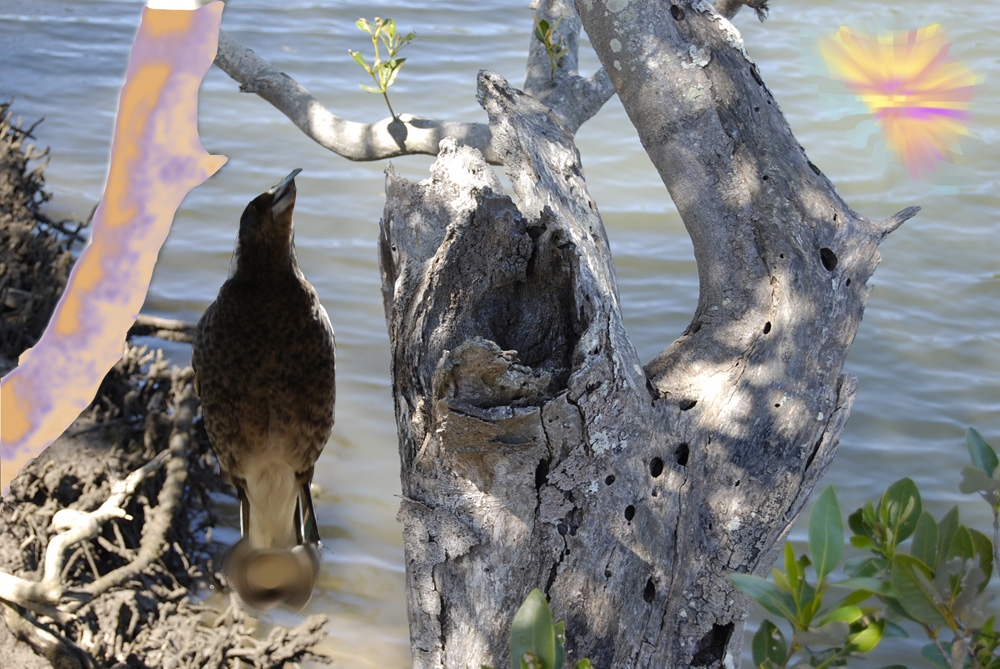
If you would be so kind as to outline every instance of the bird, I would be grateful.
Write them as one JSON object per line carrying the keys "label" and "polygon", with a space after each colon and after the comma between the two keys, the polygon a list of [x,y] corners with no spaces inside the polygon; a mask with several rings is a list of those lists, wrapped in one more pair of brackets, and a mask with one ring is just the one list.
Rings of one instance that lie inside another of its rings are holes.
{"label": "bird", "polygon": [[216,298],[198,322],[192,353],[195,390],[201,400],[204,425],[224,477],[238,490],[241,538],[226,555],[228,578],[245,605],[257,610],[281,605],[298,610],[310,600],[318,571],[320,540],[310,488],[316,462],[328,440],[334,426],[336,347],[333,327],[315,289],[299,268],[295,248],[292,216],[296,197],[295,177],[302,171],[298,168],[273,187],[251,200],[242,214],[229,273]]}

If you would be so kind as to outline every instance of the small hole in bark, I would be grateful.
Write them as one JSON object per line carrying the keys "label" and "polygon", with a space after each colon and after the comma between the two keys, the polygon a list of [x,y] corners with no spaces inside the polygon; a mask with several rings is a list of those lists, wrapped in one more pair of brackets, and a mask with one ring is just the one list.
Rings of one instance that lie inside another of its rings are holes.
{"label": "small hole in bark", "polygon": [[608,485],[612,485],[615,481],[615,477],[614,475],[610,475],[606,477],[605,482]]}
{"label": "small hole in bark", "polygon": [[679,407],[681,411],[686,411],[691,409],[697,404],[697,400],[689,399],[684,399],[679,402]]}
{"label": "small hole in bark", "polygon": [[759,112],[760,109],[759,106],[755,106],[754,109],[755,112]]}
{"label": "small hole in bark", "polygon": [[763,334],[768,334],[771,330],[771,324],[770,322],[766,322],[763,329]]}
{"label": "small hole in bark", "polygon": [[832,271],[837,267],[838,259],[835,253],[830,249],[826,247],[820,248],[820,257],[824,268],[828,271]]}
{"label": "small hole in bark", "polygon": [[768,175],[763,175],[762,180],[766,181],[770,178],[769,177]]}
{"label": "small hole in bark", "polygon": [[675,450],[675,456],[677,464],[681,466],[686,466],[690,451],[688,443],[681,443]]}
{"label": "small hole in bark", "polygon": [[651,496],[655,498],[656,497],[658,497],[658,491],[655,489],[654,488],[651,492]]}
{"label": "small hole in bark", "polygon": [[835,213],[833,215],[833,220],[835,223],[838,219],[838,215],[839,214]]}
{"label": "small hole in bark", "polygon": [[741,481],[740,480],[736,480],[734,487],[739,487],[741,483]]}
{"label": "small hole in bark", "polygon": [[606,568],[604,572],[605,577],[607,578],[611,578],[612,576],[612,572],[610,569]]}
{"label": "small hole in bark", "polygon": [[697,644],[695,652],[691,660],[691,666],[712,666],[723,662],[735,624],[731,622],[724,625],[713,624],[712,628]]}
{"label": "small hole in bark", "polygon": [[767,100],[767,104],[769,105],[773,104],[771,102],[771,100]]}
{"label": "small hole in bark", "polygon": [[780,403],[777,403],[775,404],[774,405],[775,408],[780,408]]}
{"label": "small hole in bark", "polygon": [[557,526],[557,531],[560,536],[565,536],[568,532],[568,527],[564,522],[560,522]]}
{"label": "small hole in bark", "polygon": [[652,579],[648,579],[645,587],[643,593],[643,598],[647,603],[651,603],[655,597],[655,586]]}
{"label": "small hole in bark", "polygon": [[549,470],[549,460],[541,460],[536,468],[535,477],[535,485],[536,489],[542,487],[547,481]]}
{"label": "small hole in bark", "polygon": [[625,519],[630,522],[634,518],[635,514],[635,508],[632,504],[626,507],[624,514]]}
{"label": "small hole in bark", "polygon": [[673,18],[678,21],[683,20],[684,16],[684,12],[680,7],[676,5],[672,5],[670,11]]}
{"label": "small hole in bark", "polygon": [[851,284],[851,280],[852,279],[848,278],[845,283],[846,286],[850,286]]}
{"label": "small hole in bark", "polygon": [[784,257],[784,255],[783,254],[779,254],[779,258],[783,259]]}
{"label": "small hole in bark", "polygon": [[654,457],[650,462],[650,473],[653,478],[659,477],[663,473],[664,465],[664,461],[659,457]]}

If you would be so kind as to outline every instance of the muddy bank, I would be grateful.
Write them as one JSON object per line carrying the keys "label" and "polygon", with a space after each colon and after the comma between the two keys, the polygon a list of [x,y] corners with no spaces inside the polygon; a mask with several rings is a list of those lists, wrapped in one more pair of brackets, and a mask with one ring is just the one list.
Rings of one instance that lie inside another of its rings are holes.
{"label": "muddy bank", "polygon": [[[225,546],[211,542],[212,494],[230,492],[217,476],[217,464],[201,424],[192,371],[171,366],[159,351],[129,346],[124,357],[106,377],[93,403],[64,434],[15,478],[0,512],[0,667],[218,667],[239,666],[272,667],[326,659],[311,650],[324,637],[325,616],[311,616],[294,629],[274,628],[265,638],[257,632],[257,623],[233,605],[221,612],[205,606],[195,594],[226,587],[220,565]],[[30,147],[32,129],[12,125],[9,105],[0,103],[0,372],[7,373],[21,352],[38,340],[64,287],[81,240],[83,224],[50,220],[38,209],[49,197],[44,188],[42,153]]]}

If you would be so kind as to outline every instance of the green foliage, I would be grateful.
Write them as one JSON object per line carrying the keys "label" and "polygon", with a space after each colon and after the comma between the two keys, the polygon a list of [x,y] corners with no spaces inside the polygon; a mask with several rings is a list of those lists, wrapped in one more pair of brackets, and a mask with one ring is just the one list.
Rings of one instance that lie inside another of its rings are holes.
{"label": "green foliage", "polygon": [[[786,621],[793,632],[789,640],[771,620],[765,620],[755,634],[751,646],[754,665],[765,669],[845,666],[848,659],[872,651],[883,638],[909,636],[903,625],[919,629],[929,640],[921,654],[933,667],[1000,669],[1000,638],[994,632],[995,619],[986,612],[986,587],[998,562],[997,548],[1000,543],[1000,477],[996,451],[971,427],[965,437],[972,465],[964,467],[960,490],[965,494],[979,493],[994,513],[994,539],[961,524],[957,506],[937,520],[923,508],[919,490],[909,477],[893,483],[876,502],[870,501],[849,516],[850,544],[866,553],[843,563],[844,580],[830,582],[828,578],[843,558],[844,528],[839,504],[833,486],[827,487],[815,501],[808,523],[809,554],[796,557],[791,543],[785,543],[784,571],[773,569],[771,582],[749,574],[731,574],[731,581],[770,613]],[[830,603],[830,588],[845,594]],[[901,548],[909,540],[908,550]]]}
{"label": "green foliage", "polygon": [[[363,17],[356,22],[357,27],[370,35],[374,49],[374,61],[370,66],[360,52],[349,49],[349,53],[356,63],[364,69],[374,80],[376,87],[359,84],[360,88],[371,93],[382,93],[394,119],[398,119],[388,100],[387,90],[395,81],[400,69],[407,58],[397,58],[398,52],[409,42],[417,36],[412,31],[404,36],[397,33],[397,29],[394,20],[376,17],[373,24]],[[383,61],[380,46],[385,48],[388,57]]]}
{"label": "green foliage", "polygon": [[[540,590],[533,589],[515,615],[511,628],[510,641],[511,669],[563,669],[565,664],[565,622],[555,624],[548,602]],[[583,659],[574,664],[574,669],[593,669],[588,659]],[[492,669],[484,665],[481,669]]]}
{"label": "green foliage", "polygon": [[551,65],[550,80],[554,79],[554,74],[559,62],[568,51],[568,48],[562,45],[562,38],[555,33],[563,17],[559,17],[554,24],[550,25],[547,20],[539,20],[537,15],[533,15],[535,26],[534,37],[541,42],[546,50]]}

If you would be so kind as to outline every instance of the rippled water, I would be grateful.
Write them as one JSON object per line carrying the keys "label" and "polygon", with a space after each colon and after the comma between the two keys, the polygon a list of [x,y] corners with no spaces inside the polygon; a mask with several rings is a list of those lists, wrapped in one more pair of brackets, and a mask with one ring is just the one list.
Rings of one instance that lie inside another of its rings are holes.
{"label": "rippled water", "polygon": [[[803,4],[774,0],[770,21],[760,26],[748,11],[736,19],[747,46],[811,160],[829,176],[854,210],[879,219],[915,203],[924,210],[886,241],[866,315],[846,369],[860,378],[860,388],[836,463],[825,481],[836,484],[844,508],[849,511],[902,475],[916,479],[936,514],[965,499],[957,493],[965,426],[974,425],[1000,446],[1000,369],[1000,310],[997,128],[1000,124],[997,31],[990,19],[993,0],[959,3],[925,0],[900,3],[824,0]],[[384,163],[352,164],[316,146],[258,97],[238,93],[237,84],[213,67],[202,86],[199,129],[207,150],[230,157],[227,166],[186,198],[156,267],[145,311],[195,321],[225,279],[240,212],[247,201],[296,167],[302,167],[296,211],[297,242],[301,267],[316,286],[336,327],[339,349],[337,426],[317,469],[318,509],[327,552],[318,591],[307,612],[325,612],[333,619],[327,649],[347,667],[402,667],[409,664],[400,530],[397,524],[398,460],[375,245],[382,206]],[[360,16],[388,16],[420,36],[391,95],[397,112],[470,121],[486,120],[474,99],[475,73],[487,66],[520,85],[531,20],[527,2],[323,2],[292,0],[281,2],[232,2],[223,15],[223,28],[302,83],[332,110],[354,121],[378,120],[387,115],[380,97],[358,90],[363,74],[346,52],[368,46],[353,21]],[[50,216],[86,217],[102,192],[117,100],[141,4],[122,0],[5,0],[0,6],[0,95],[16,97],[15,111],[28,118],[47,117],[37,132],[40,144],[52,147]],[[856,124],[859,104],[819,93],[816,58],[806,55],[819,36],[845,23],[861,27],[908,28],[938,22],[949,32],[953,54],[985,79],[973,103],[977,116],[950,186],[938,178],[915,183],[868,138],[871,123]],[[642,358],[650,359],[686,327],[697,299],[696,269],[687,233],[615,99],[577,133],[589,186],[604,216],[613,249],[627,325]],[[431,157],[407,157],[393,161],[398,173],[423,179]],[[986,528],[988,515],[974,503],[962,511],[965,521]],[[174,361],[187,363],[187,347],[169,346]],[[583,53],[583,69],[595,67],[597,57]],[[875,667],[900,658],[883,651]]]}

